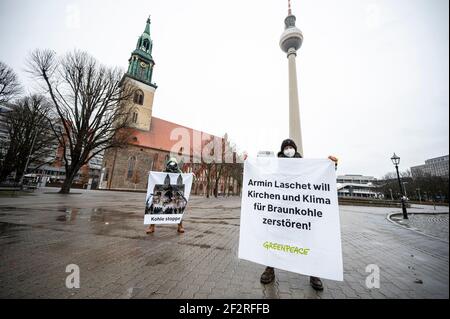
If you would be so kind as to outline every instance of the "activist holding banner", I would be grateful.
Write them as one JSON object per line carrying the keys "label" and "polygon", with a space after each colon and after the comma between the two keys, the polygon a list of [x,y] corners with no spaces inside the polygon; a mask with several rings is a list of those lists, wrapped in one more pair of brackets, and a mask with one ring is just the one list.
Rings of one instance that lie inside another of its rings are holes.
{"label": "activist holding banner", "polygon": [[[302,155],[297,151],[297,147],[294,141],[290,139],[287,139],[282,142],[280,151],[278,152],[277,157],[282,158],[302,158]],[[261,276],[260,281],[264,284],[268,284],[275,280],[275,269],[272,267],[267,267]],[[323,284],[320,278],[312,276],[310,276],[310,283],[312,287],[316,290],[323,290]],[[329,155],[328,159],[332,160],[335,164],[335,169],[337,169],[338,158]]]}
{"label": "activist holding banner", "polygon": [[[178,162],[176,158],[172,157],[168,161],[163,172],[168,173],[179,173],[181,174],[182,172],[178,165]],[[154,233],[155,229],[155,224],[150,224],[146,231],[147,235],[148,234]],[[185,231],[181,220],[178,226],[178,230],[177,228],[178,233],[184,233]]]}

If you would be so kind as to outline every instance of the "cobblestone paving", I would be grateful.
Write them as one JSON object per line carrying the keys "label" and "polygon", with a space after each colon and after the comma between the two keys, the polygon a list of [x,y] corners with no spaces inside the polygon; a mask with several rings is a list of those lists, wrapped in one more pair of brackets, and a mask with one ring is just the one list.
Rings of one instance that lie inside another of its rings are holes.
{"label": "cobblestone paving", "polygon": [[[344,206],[340,207],[344,266],[344,282],[324,280],[325,290],[317,293],[311,288],[307,277],[284,271],[277,271],[276,281],[269,285],[259,284],[259,277],[265,266],[237,259],[240,206],[240,198],[214,199],[192,197],[185,220],[186,234],[177,234],[176,226],[162,225],[151,235],[145,235],[143,222],[144,194],[134,193],[74,190],[75,194],[63,195],[41,192],[34,195],[14,198],[0,197],[0,298],[449,298],[448,243],[398,226],[388,221],[386,217],[396,209]],[[65,288],[66,268],[70,263],[80,266],[81,278],[81,289]],[[380,289],[368,289],[365,285],[368,264],[377,264],[381,271]],[[410,212],[424,211],[424,207],[415,206]],[[448,207],[437,207],[437,212],[448,212]],[[56,192],[54,188],[44,192]]]}
{"label": "cobblestone paving", "polygon": [[442,214],[431,212],[425,213],[409,214],[407,220],[404,220],[401,214],[393,215],[391,219],[398,223],[400,225],[411,229],[417,231],[421,232],[427,235],[442,239],[443,241],[449,242],[449,214]]}

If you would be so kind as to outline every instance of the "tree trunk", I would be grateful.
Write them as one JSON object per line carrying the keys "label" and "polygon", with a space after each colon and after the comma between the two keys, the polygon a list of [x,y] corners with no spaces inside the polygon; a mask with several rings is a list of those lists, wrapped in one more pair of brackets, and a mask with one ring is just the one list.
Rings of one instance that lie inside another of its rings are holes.
{"label": "tree trunk", "polygon": [[75,176],[67,176],[66,174],[66,177],[61,188],[59,192],[61,194],[69,194],[70,192],[71,186],[73,182],[73,180]]}
{"label": "tree trunk", "polygon": [[4,167],[4,168],[0,170],[0,182],[3,182],[12,171],[11,169],[6,169],[6,167]]}
{"label": "tree trunk", "polygon": [[66,177],[61,188],[59,192],[61,194],[69,194],[73,181],[75,177],[78,172],[79,168],[80,167],[76,166],[74,167],[70,167],[72,168],[68,171],[66,171]]}
{"label": "tree trunk", "polygon": [[215,179],[214,194],[214,195],[217,199],[219,191],[220,172],[219,170],[218,175]]}
{"label": "tree trunk", "polygon": [[209,198],[210,194],[211,182],[211,166],[207,167],[206,186],[206,198]]}

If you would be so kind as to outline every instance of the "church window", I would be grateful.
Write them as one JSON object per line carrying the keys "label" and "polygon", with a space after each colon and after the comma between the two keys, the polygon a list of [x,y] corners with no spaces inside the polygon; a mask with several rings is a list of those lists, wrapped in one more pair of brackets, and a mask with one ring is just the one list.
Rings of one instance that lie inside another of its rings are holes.
{"label": "church window", "polygon": [[134,100],[134,103],[141,105],[143,105],[144,101],[144,94],[141,90],[137,90],[134,95],[133,102]]}
{"label": "church window", "polygon": [[138,115],[137,111],[136,113],[135,111],[132,115],[132,121],[133,123],[137,123]]}
{"label": "church window", "polygon": [[150,44],[148,40],[146,38],[143,42],[143,45],[146,51],[150,50],[149,49]]}
{"label": "church window", "polygon": [[133,156],[129,158],[128,163],[127,179],[131,179],[133,176],[134,171],[136,162],[136,158],[137,157]]}

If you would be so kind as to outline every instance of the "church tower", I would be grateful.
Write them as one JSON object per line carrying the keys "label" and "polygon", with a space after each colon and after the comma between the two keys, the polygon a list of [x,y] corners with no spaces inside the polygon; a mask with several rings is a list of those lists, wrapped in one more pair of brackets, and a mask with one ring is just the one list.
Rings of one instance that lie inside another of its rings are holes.
{"label": "church tower", "polygon": [[150,34],[150,25],[151,21],[149,16],[144,31],[137,41],[136,48],[130,55],[128,70],[124,76],[123,81],[129,81],[138,88],[137,92],[133,95],[133,111],[131,115],[131,125],[129,126],[142,130],[149,131],[152,114],[152,110],[154,94],[157,87],[155,83],[152,83],[153,68],[155,64],[152,55],[152,47],[153,45]]}

